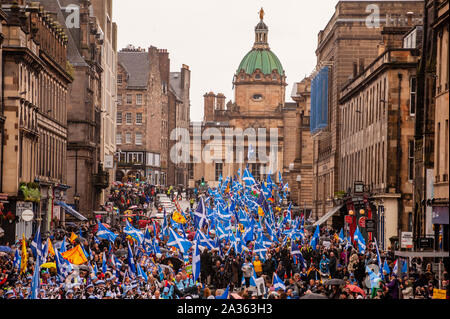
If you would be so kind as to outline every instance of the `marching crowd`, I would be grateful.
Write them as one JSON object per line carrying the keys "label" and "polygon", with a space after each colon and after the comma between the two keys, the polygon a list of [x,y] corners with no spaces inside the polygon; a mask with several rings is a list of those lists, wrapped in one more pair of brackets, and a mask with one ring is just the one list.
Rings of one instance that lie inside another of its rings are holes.
{"label": "marching crowd", "polygon": [[[75,226],[58,228],[40,238],[41,247],[36,246],[36,237],[4,246],[0,253],[0,299],[228,299],[432,299],[435,287],[446,290],[449,298],[449,280],[446,268],[440,282],[430,262],[420,259],[414,259],[409,262],[396,259],[391,251],[381,252],[373,242],[367,244],[367,249],[361,251],[355,243],[340,236],[338,232],[327,227],[317,228],[316,232],[306,230],[302,238],[274,238],[265,248],[264,254],[257,252],[256,240],[246,242],[243,250],[236,251],[237,246],[226,239],[219,240],[217,231],[196,225],[192,210],[188,208],[182,215],[185,219],[184,226],[176,228],[177,234],[191,242],[198,239],[199,232],[206,234],[213,244],[200,246],[195,244],[184,254],[171,243],[172,239],[166,231],[177,225],[168,214],[162,223],[153,221],[142,233],[150,245],[139,245],[138,240],[122,227],[111,228],[107,231],[113,238],[99,236],[100,228],[106,227],[96,220]],[[124,183],[115,185],[111,190],[110,202],[122,213],[132,206],[145,210],[155,202],[155,195],[160,191],[144,182],[136,185]],[[61,255],[80,246],[83,253],[82,262],[61,264]],[[276,209],[276,217],[286,215],[286,209]],[[193,206],[197,209],[203,203],[204,197],[200,197]],[[194,265],[196,261],[200,265],[198,277]],[[294,221],[289,220],[286,227],[293,227]],[[199,247],[198,262],[195,253],[196,247]],[[135,230],[126,218],[127,227]],[[265,287],[258,287],[262,281]],[[302,228],[308,228],[306,223]]]}

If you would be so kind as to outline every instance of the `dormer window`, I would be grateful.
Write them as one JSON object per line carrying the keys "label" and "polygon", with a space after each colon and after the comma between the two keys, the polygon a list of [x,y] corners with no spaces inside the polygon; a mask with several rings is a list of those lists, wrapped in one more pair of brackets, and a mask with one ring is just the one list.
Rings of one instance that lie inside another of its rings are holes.
{"label": "dormer window", "polygon": [[261,75],[260,74],[256,74],[255,77],[255,79],[260,80],[261,79]]}
{"label": "dormer window", "polygon": [[277,76],[278,75],[274,74],[272,75],[272,79],[276,81],[277,80]]}

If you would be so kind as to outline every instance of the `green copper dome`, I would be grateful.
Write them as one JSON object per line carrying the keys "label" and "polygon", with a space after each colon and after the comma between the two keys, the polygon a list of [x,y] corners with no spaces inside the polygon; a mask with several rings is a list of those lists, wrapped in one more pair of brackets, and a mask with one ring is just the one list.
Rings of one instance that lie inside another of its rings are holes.
{"label": "green copper dome", "polygon": [[243,69],[246,74],[253,74],[256,69],[259,69],[264,75],[272,74],[273,70],[277,70],[279,75],[284,76],[284,71],[282,65],[278,58],[274,53],[267,49],[252,49],[243,59],[237,71],[239,74]]}

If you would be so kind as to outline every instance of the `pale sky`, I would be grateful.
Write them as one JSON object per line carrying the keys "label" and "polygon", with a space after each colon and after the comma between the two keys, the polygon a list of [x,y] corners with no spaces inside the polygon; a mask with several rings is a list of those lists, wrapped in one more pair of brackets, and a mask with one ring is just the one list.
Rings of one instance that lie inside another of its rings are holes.
{"label": "pale sky", "polygon": [[312,72],[316,64],[315,50],[317,45],[317,35],[326,25],[332,16],[338,0],[192,0],[113,0],[113,19],[118,25],[118,50],[129,44],[146,48],[152,45],[161,49],[167,49],[170,54],[172,72],[179,71],[182,64],[187,64],[191,71],[191,121],[201,121],[203,117],[203,95],[208,92],[223,93],[227,97],[226,101],[234,100],[234,92],[232,88],[232,79],[242,59],[252,48],[254,41],[254,29],[259,21],[259,11],[262,6],[265,12],[264,22],[269,26],[269,44],[271,49],[280,59],[287,76],[286,101],[291,101],[292,84],[301,80]]}

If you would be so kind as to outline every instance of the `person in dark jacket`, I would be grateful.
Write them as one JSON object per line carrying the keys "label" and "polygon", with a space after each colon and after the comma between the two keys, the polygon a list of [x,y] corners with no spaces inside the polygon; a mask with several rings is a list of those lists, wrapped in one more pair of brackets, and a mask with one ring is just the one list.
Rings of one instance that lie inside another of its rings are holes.
{"label": "person in dark jacket", "polygon": [[329,259],[329,263],[328,265],[329,269],[329,273],[331,277],[331,278],[335,278],[337,265],[337,259],[334,252],[332,250],[330,253]]}

